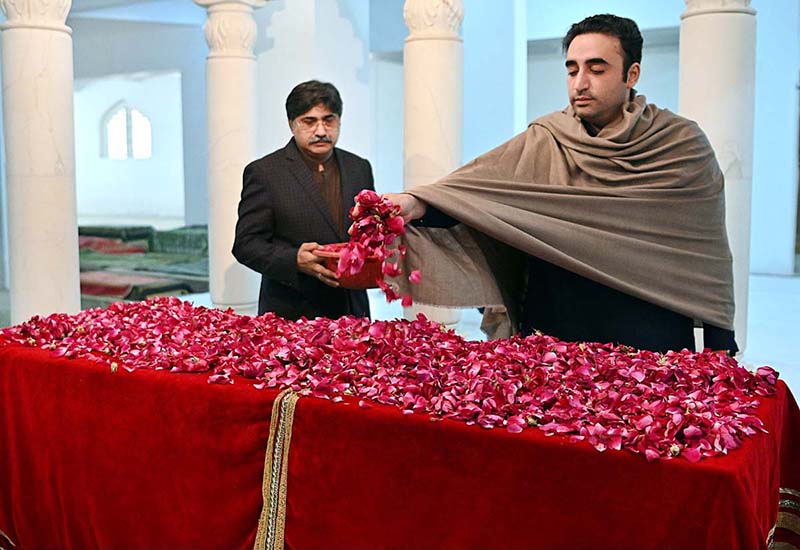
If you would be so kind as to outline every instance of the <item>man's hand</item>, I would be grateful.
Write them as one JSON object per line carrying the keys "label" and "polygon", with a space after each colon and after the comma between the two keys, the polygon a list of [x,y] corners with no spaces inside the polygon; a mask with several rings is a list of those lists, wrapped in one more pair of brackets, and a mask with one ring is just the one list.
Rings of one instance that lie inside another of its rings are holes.
{"label": "man's hand", "polygon": [[423,217],[427,209],[426,203],[410,194],[406,193],[394,194],[396,193],[387,193],[382,196],[401,208],[400,213],[406,223],[419,218]]}
{"label": "man's hand", "polygon": [[336,273],[324,267],[322,263],[325,259],[312,253],[322,246],[315,242],[302,243],[297,252],[297,266],[299,271],[308,275],[316,278],[327,285],[333,287],[340,287]]}

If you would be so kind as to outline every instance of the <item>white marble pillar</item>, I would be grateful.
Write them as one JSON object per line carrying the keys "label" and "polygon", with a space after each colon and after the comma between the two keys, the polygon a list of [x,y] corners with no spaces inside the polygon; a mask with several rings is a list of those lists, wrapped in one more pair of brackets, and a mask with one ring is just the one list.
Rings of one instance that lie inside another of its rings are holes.
{"label": "white marble pillar", "polygon": [[58,312],[75,313],[80,310],[79,270],[75,178],[73,100],[73,65],[71,31],[65,24],[72,0],[0,0],[0,7],[8,20],[0,26],[2,35],[3,110],[5,137],[11,323],[19,323],[33,316]]}
{"label": "white marble pillar", "polygon": [[243,167],[256,158],[256,64],[253,48],[258,33],[252,11],[265,5],[267,0],[194,0],[208,9],[208,17],[205,27],[205,36],[210,49],[206,66],[208,118],[209,280],[211,302],[218,308],[232,308],[240,314],[256,314],[260,275],[237,262],[231,252],[234,239],[238,204],[242,186]]}
{"label": "white marble pillar", "polygon": [[734,285],[736,306],[735,327],[738,344],[743,352],[746,345],[748,297],[754,113],[756,17],[749,0],[686,0],[687,10],[681,15],[680,36],[679,113],[698,122],[709,138],[725,177],[726,189],[726,222],[733,258]]}
{"label": "white marble pillar", "polygon": [[[463,45],[459,30],[463,17],[463,0],[406,0],[403,13],[409,33],[404,46],[404,189],[410,189],[417,185],[434,182],[460,166],[462,159],[463,115]],[[456,324],[460,318],[460,311],[426,306],[413,306],[405,311],[406,318],[414,318],[420,310],[431,319],[450,325]]]}

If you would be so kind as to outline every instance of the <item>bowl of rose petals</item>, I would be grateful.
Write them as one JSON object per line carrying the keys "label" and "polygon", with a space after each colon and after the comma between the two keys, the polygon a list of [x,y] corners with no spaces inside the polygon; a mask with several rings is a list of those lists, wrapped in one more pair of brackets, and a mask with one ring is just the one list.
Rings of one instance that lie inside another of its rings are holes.
{"label": "bowl of rose petals", "polygon": [[[381,261],[378,255],[366,253],[350,246],[345,242],[324,245],[312,252],[316,255],[323,258],[323,264],[327,269],[339,273],[339,283],[341,288],[359,290],[378,287],[378,279],[382,277]],[[358,259],[349,257],[360,252],[363,254],[363,266],[360,270],[346,269],[344,265],[350,265],[354,261],[361,263]]]}

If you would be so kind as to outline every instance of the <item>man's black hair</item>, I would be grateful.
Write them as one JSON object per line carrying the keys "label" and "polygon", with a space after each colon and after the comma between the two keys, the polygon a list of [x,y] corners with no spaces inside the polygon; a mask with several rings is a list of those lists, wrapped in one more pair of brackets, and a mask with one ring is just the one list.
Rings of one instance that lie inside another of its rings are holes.
{"label": "man's black hair", "polygon": [[562,42],[563,51],[566,53],[573,39],[581,34],[596,33],[608,35],[619,38],[624,55],[623,72],[623,81],[627,80],[628,71],[632,64],[641,62],[643,39],[636,23],[631,19],[609,14],[601,14],[588,17],[579,22],[572,25]]}
{"label": "man's black hair", "polygon": [[315,80],[311,80],[297,85],[291,91],[286,100],[286,111],[288,120],[292,120],[320,104],[321,104],[337,115],[341,117],[343,104],[339,93],[335,86],[329,83]]}

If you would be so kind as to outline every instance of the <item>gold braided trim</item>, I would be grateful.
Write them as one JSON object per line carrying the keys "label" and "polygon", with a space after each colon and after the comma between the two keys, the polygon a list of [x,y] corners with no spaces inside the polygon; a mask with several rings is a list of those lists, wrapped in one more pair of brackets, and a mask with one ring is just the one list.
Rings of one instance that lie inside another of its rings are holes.
{"label": "gold braided trim", "polygon": [[266,449],[262,491],[263,507],[260,516],[254,546],[254,550],[283,550],[284,544],[285,509],[287,482],[286,481],[288,466],[288,451],[295,408],[299,395],[293,393],[289,388],[278,394],[273,404],[270,426],[270,432]]}
{"label": "gold braided trim", "polygon": [[776,523],[776,528],[789,530],[800,536],[800,517],[794,514],[786,512],[779,512]]}
{"label": "gold braided trim", "polygon": [[800,491],[788,488],[783,487],[778,490],[782,494],[786,494],[791,495],[795,497],[800,498]]}
{"label": "gold braided trim", "polygon": [[792,510],[800,512],[800,503],[790,499],[779,499],[779,508],[782,508],[786,510]]}
{"label": "gold braided trim", "polygon": [[[800,511],[800,503],[784,498],[779,498],[779,510],[776,522],[770,531],[767,538],[767,548],[770,550],[800,550],[797,546],[785,541],[774,541],[775,529],[786,529],[800,535],[800,517],[791,512],[785,511],[781,511],[781,509],[788,510]],[[779,488],[779,495],[783,496],[789,495],[800,499],[800,491],[783,487]]]}
{"label": "gold braided trim", "polygon": [[286,512],[286,505],[288,474],[289,452],[292,434],[293,423],[296,405],[300,397],[298,394],[293,393],[286,398],[282,404],[286,402],[285,413],[285,426],[283,452],[281,463],[280,481],[278,494],[277,515],[275,519],[275,542],[272,550],[284,550],[284,535]]}

